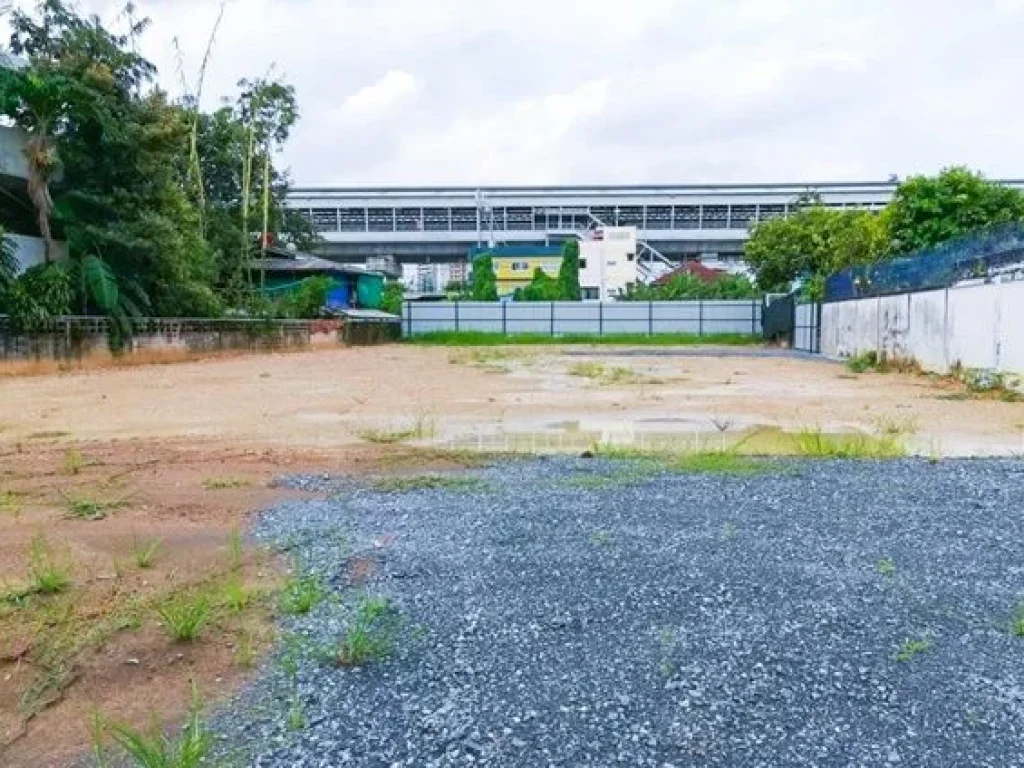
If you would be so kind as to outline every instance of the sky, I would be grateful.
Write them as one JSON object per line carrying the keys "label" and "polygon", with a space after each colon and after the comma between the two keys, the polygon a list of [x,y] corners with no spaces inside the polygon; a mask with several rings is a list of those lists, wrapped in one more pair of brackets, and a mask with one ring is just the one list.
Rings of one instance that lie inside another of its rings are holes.
{"label": "sky", "polygon": [[[296,87],[301,116],[282,157],[296,185],[609,184],[881,180],[965,164],[994,178],[1024,178],[1024,0],[229,0],[208,68],[203,101],[210,107],[235,94],[237,80],[273,71]],[[161,84],[175,94],[181,91],[174,41],[179,40],[186,78],[193,83],[218,11],[219,0],[135,0],[139,12],[153,21],[138,47],[159,67]],[[79,7],[117,28],[124,0],[80,0]]]}

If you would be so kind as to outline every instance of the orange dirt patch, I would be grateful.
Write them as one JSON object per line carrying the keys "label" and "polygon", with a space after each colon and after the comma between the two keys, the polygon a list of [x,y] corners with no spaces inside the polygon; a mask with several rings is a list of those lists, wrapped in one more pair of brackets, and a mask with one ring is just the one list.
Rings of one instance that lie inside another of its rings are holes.
{"label": "orange dirt patch", "polygon": [[[275,474],[307,471],[349,473],[385,471],[396,465],[441,469],[453,464],[448,458],[401,448],[364,448],[334,452],[241,450],[217,443],[124,442],[35,446],[3,452],[0,461],[0,592],[19,593],[29,588],[32,543],[43,537],[53,558],[69,569],[71,584],[63,593],[0,600],[0,765],[9,766],[63,765],[90,749],[90,722],[97,711],[145,727],[153,718],[172,723],[186,712],[194,679],[205,702],[215,702],[235,691],[273,639],[273,590],[280,581],[285,564],[269,554],[244,546],[240,567],[236,569],[232,534],[245,526],[249,514],[292,492],[269,487]],[[156,608],[168,595],[198,592],[211,595],[216,609],[199,642],[175,643],[161,625]],[[252,595],[248,606],[236,613],[218,602],[228,580],[235,579]],[[99,520],[72,518],[68,499],[111,502]],[[352,580],[366,579],[372,563],[353,563]],[[139,554],[155,542],[155,553],[146,569],[138,565]]]}

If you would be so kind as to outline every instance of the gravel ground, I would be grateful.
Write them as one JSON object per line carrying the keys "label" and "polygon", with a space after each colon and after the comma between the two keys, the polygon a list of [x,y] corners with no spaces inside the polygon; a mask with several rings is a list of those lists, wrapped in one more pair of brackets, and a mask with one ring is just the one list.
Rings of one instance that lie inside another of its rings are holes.
{"label": "gravel ground", "polygon": [[[313,476],[282,481],[321,493],[317,500],[283,503],[262,515],[254,536],[293,552],[301,570],[317,572],[337,595],[303,618],[285,620],[286,651],[268,663],[250,689],[212,721],[223,753],[244,764],[263,766],[879,766],[1024,766],[1024,639],[1010,631],[1011,617],[1024,589],[1024,462],[1009,460],[792,463],[765,475],[747,476],[645,474],[632,465],[579,458],[509,462],[475,474],[476,485],[396,490]],[[390,657],[361,667],[336,667],[321,657],[350,626],[360,590],[390,598],[403,620]],[[375,564],[368,583],[353,586],[354,562]]]}

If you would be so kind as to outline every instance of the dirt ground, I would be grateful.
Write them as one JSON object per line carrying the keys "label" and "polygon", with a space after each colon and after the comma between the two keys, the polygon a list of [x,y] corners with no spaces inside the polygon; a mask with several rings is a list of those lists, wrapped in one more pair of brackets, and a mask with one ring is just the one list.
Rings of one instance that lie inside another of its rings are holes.
{"label": "dirt ground", "polygon": [[[215,439],[238,447],[329,448],[354,445],[403,433],[414,440],[468,447],[501,447],[503,439],[526,438],[557,443],[558,439],[638,440],[649,434],[688,434],[766,426],[786,429],[819,428],[826,431],[875,431],[894,427],[913,435],[913,447],[920,452],[953,455],[1015,452],[1024,448],[1024,404],[966,399],[959,387],[917,375],[852,373],[836,363],[781,356],[708,356],[706,351],[639,350],[635,355],[616,350],[487,349],[478,351],[390,346],[381,348],[334,349],[43,377],[0,379],[0,445],[158,438]],[[603,375],[570,375],[587,364],[604,367]]]}
{"label": "dirt ground", "polygon": [[[470,350],[392,346],[249,356],[40,376],[11,376],[0,367],[0,764],[18,766],[62,765],[90,748],[90,722],[97,712],[140,724],[178,719],[188,706],[192,681],[199,681],[203,700],[212,703],[236,688],[272,637],[273,604],[262,598],[284,579],[284,564],[263,553],[246,550],[240,562],[232,563],[232,537],[249,515],[288,492],[271,487],[273,476],[288,472],[368,473],[447,467],[470,459],[438,449],[577,448],[596,441],[638,444],[648,440],[688,441],[768,427],[846,432],[901,432],[921,454],[1014,453],[1024,448],[1024,404],[969,398],[957,384],[904,374],[851,374],[835,363],[743,350],[490,349]],[[155,608],[167,597],[240,578],[254,598],[241,612],[220,614],[197,644],[175,643],[162,628]],[[68,566],[71,584],[58,595],[31,594],[29,574],[41,541],[49,557]],[[135,560],[141,545],[159,542],[153,564],[141,569]],[[70,511],[85,501],[86,515]]]}

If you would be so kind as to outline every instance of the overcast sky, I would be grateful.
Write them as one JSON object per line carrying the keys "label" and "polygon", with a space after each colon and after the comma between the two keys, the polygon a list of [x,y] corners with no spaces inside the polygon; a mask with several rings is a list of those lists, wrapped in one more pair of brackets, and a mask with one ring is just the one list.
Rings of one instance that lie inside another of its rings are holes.
{"label": "overcast sky", "polygon": [[[230,0],[205,84],[208,105],[233,94],[238,78],[265,73],[271,65],[297,88],[302,118],[284,154],[297,185],[517,184],[806,181],[884,179],[963,163],[994,177],[1024,177],[1024,0],[365,0]],[[190,78],[194,77],[217,12],[218,0],[137,0],[140,12],[154,21],[139,47],[159,66],[165,87],[180,92],[171,40],[179,38]],[[115,26],[123,0],[83,0],[80,5]]]}

